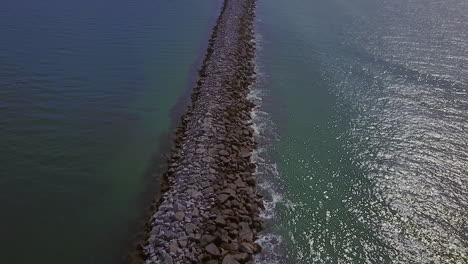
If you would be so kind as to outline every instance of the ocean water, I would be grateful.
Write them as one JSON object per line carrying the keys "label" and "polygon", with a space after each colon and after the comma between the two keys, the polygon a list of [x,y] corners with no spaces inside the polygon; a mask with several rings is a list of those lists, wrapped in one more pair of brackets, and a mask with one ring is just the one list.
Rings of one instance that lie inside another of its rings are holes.
{"label": "ocean water", "polygon": [[112,1],[2,0],[0,8],[0,258],[0,263],[117,263],[127,250],[126,246],[137,230],[137,224],[150,204],[144,193],[154,194],[158,187],[149,174],[162,146],[166,143],[174,107],[184,93],[192,87],[198,65],[205,49],[220,6],[220,1],[162,0]]}
{"label": "ocean water", "polygon": [[259,185],[267,200],[265,216],[268,220],[268,228],[260,239],[265,250],[257,259],[258,263],[468,263],[468,2],[464,0],[437,1],[433,0],[311,0],[259,0],[257,20],[258,57],[257,62],[258,81],[251,97],[259,104],[253,115],[260,147],[256,155]]}

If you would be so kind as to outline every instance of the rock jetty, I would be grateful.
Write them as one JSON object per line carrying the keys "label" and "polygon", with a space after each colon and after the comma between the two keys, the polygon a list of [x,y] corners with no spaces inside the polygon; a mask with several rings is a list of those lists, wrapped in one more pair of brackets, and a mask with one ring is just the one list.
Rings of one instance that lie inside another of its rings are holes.
{"label": "rock jetty", "polygon": [[254,31],[255,0],[225,0],[221,13],[213,30],[206,56],[199,74],[199,79],[193,91],[191,105],[181,119],[181,125],[176,131],[176,137],[164,178],[167,185],[148,224],[148,234],[146,243],[142,248],[146,264],[165,263],[194,263],[225,264],[248,263],[252,262],[252,256],[262,249],[255,242],[258,232],[264,228],[264,222],[259,216],[259,211],[263,206],[262,198],[256,191],[254,174],[256,166],[251,160],[251,155],[255,146],[250,114],[254,104],[247,99],[250,86],[255,79],[253,59],[255,55]]}

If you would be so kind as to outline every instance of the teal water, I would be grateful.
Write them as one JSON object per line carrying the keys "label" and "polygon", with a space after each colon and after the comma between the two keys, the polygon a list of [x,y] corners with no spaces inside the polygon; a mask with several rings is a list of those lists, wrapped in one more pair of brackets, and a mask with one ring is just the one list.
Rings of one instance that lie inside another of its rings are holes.
{"label": "teal water", "polygon": [[253,96],[261,106],[254,113],[260,148],[257,159],[259,163],[258,176],[261,188],[267,196],[268,229],[260,240],[266,251],[256,259],[261,263],[468,263],[468,48],[468,2],[461,0],[438,1],[408,0],[383,1],[353,0],[290,0],[260,0],[258,10],[258,83]]}
{"label": "teal water", "polygon": [[149,205],[143,194],[149,189],[154,192],[158,187],[157,182],[151,182],[148,173],[162,145],[166,143],[173,108],[185,91],[191,87],[198,62],[204,51],[219,8],[219,1],[193,1],[187,0],[165,1],[55,1],[7,0],[2,2],[0,9],[0,254],[0,263],[118,263],[125,251],[125,246],[136,230],[137,223]]}

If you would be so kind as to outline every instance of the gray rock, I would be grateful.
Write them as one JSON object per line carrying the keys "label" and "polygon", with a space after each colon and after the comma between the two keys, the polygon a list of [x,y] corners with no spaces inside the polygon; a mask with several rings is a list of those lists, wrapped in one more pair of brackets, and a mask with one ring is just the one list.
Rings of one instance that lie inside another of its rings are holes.
{"label": "gray rock", "polygon": [[162,264],[173,264],[173,260],[172,256],[169,255],[166,251],[162,250],[161,249],[160,256],[161,254]]}
{"label": "gray rock", "polygon": [[208,244],[205,248],[206,251],[210,254],[214,256],[220,256],[221,254],[220,250],[219,249],[214,243],[209,243],[211,244]]}
{"label": "gray rock", "polygon": [[174,216],[177,221],[182,221],[184,219],[185,215],[185,213],[183,212],[177,212]]}
{"label": "gray rock", "polygon": [[192,212],[192,216],[197,217],[199,216],[199,210],[195,208]]}
{"label": "gray rock", "polygon": [[220,194],[219,196],[218,194],[218,200],[221,202],[219,203],[224,203],[229,197],[229,195],[227,194]]}
{"label": "gray rock", "polygon": [[193,233],[196,228],[197,228],[195,224],[191,223],[187,223],[186,225],[185,223],[185,231],[188,233]]}
{"label": "gray rock", "polygon": [[240,240],[243,241],[251,242],[253,239],[253,234],[251,229],[248,223],[242,222],[238,224],[241,228],[239,235]]}
{"label": "gray rock", "polygon": [[237,260],[242,262],[246,262],[249,258],[250,256],[246,253],[239,253],[232,256]]}
{"label": "gray rock", "polygon": [[169,252],[170,251],[172,253],[177,253],[179,249],[177,242],[173,241],[170,246]]}
{"label": "gray rock", "polygon": [[223,216],[220,215],[219,214],[215,220],[215,223],[220,226],[225,226],[226,224],[226,222]]}
{"label": "gray rock", "polygon": [[224,149],[223,149],[218,152],[218,153],[223,156],[229,156],[229,152]]}
{"label": "gray rock", "polygon": [[228,254],[223,258],[222,264],[239,264],[239,263],[232,255]]}
{"label": "gray rock", "polygon": [[201,246],[207,245],[213,242],[216,238],[217,237],[210,235],[207,234],[203,235],[200,239],[200,243],[203,245]]}
{"label": "gray rock", "polygon": [[179,240],[179,245],[183,248],[185,248],[187,245],[188,244],[186,240]]}
{"label": "gray rock", "polygon": [[196,150],[196,153],[201,154],[205,153],[206,151],[206,149],[202,148],[200,148]]}

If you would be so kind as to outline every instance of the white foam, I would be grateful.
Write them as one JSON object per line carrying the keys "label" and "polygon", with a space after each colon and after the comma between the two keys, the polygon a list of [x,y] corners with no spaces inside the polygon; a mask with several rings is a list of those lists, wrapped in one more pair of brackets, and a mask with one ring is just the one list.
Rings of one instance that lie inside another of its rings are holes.
{"label": "white foam", "polygon": [[[280,178],[276,163],[270,160],[268,156],[268,151],[272,143],[278,140],[278,136],[275,132],[275,125],[271,119],[269,113],[264,110],[264,104],[263,99],[266,95],[265,85],[266,75],[264,75],[259,63],[255,60],[256,83],[250,87],[250,91],[247,98],[256,104],[251,112],[252,124],[251,126],[254,131],[254,136],[258,145],[257,149],[253,151],[252,160],[257,165],[256,174],[258,190],[264,195],[264,209],[261,213],[261,216],[268,221],[275,218],[277,211],[277,205],[284,200],[283,196],[278,190],[278,186],[275,184]],[[272,264],[279,263],[281,258],[278,248],[282,242],[281,236],[264,230],[257,241],[263,248],[262,253],[255,257],[255,262]],[[258,33],[256,36],[257,50],[257,59],[261,48],[262,37]]]}

